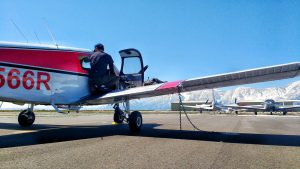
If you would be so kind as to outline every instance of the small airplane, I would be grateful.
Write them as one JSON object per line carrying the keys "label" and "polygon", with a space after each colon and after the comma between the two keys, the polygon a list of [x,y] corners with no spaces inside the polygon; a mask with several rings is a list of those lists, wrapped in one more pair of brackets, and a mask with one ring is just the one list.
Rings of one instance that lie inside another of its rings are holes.
{"label": "small airplane", "polygon": [[200,111],[201,114],[203,111],[212,111],[225,112],[229,112],[232,110],[229,108],[224,107],[222,103],[220,102],[222,101],[217,101],[213,100],[210,104],[208,101],[210,100],[207,100],[207,102],[203,104],[196,104],[195,106],[189,105],[183,105],[183,107],[197,109]]}
{"label": "small airplane", "polygon": [[214,110],[214,102],[209,103],[209,100],[207,100],[202,104],[196,104],[195,106],[189,105],[183,105],[183,107],[196,109],[200,109],[199,110],[201,114],[203,110],[205,111],[209,110],[207,111],[211,111]]}
{"label": "small airplane", "polygon": [[[257,112],[270,112],[271,116],[273,113],[274,112],[282,112],[284,116],[285,115],[289,112],[287,111],[291,111],[295,110],[300,109],[300,105],[287,106],[279,104],[279,103],[272,99],[268,99],[261,103],[261,104],[245,106],[241,106],[237,104],[236,99],[235,100],[235,104],[233,105],[223,105],[224,107],[231,108],[235,111],[237,115],[239,109],[240,110],[250,110],[254,111],[254,114],[257,115]],[[300,100],[294,100],[294,102],[300,102]],[[257,101],[256,102],[257,104]]]}
{"label": "small airplane", "polygon": [[[119,51],[122,61],[120,71],[115,68],[123,82],[123,88],[115,90],[103,95],[92,95],[89,89],[88,78],[89,78],[88,71],[90,64],[87,58],[92,54],[90,50],[53,45],[7,42],[0,42],[0,101],[19,103],[29,103],[31,107],[20,112],[18,119],[19,125],[25,127],[30,126],[35,122],[34,105],[52,105],[55,110],[60,113],[64,112],[58,107],[72,107],[72,109],[86,105],[114,104],[114,121],[117,123],[128,122],[131,131],[139,131],[143,123],[142,114],[138,111],[130,112],[130,100],[177,93],[191,91],[216,88],[237,85],[293,78],[300,75],[300,62],[291,63],[235,72],[175,81],[148,85],[144,85],[144,73],[148,67],[144,65],[141,53],[135,49],[126,49]],[[121,110],[119,103],[123,103],[125,110]]]}
{"label": "small airplane", "polygon": [[214,111],[227,112],[228,110],[228,108],[223,107],[223,103],[222,105],[221,101],[217,101],[215,98],[214,89],[212,89],[212,100],[213,98],[212,103],[211,101],[210,103],[208,98],[203,104],[196,104],[195,106],[189,105],[182,105],[183,107],[197,109],[202,113],[202,111]]}

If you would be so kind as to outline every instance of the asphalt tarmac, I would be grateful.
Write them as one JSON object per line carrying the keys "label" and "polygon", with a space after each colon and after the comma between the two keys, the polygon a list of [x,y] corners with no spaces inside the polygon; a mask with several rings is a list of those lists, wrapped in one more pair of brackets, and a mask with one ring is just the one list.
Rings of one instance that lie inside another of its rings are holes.
{"label": "asphalt tarmac", "polygon": [[179,116],[175,114],[147,114],[143,115],[144,125],[141,133],[131,133],[126,124],[118,125],[112,125],[112,115],[94,115],[50,116],[36,117],[35,126],[23,129],[19,127],[15,116],[0,116],[0,168],[70,168],[74,169],[91,168],[185,168],[217,169],[250,168],[256,169],[263,168],[290,168],[300,169],[300,116],[294,116],[262,115],[258,116],[250,115],[214,115],[196,114],[190,115],[191,119],[201,131],[195,131],[183,116],[182,132],[179,128]]}

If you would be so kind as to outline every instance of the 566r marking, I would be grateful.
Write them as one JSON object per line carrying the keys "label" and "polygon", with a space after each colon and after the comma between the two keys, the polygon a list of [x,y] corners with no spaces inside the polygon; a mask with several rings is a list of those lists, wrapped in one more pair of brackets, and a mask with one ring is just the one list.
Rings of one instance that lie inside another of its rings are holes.
{"label": "566r marking", "polygon": [[[24,74],[20,74],[22,73],[18,70],[19,69],[13,68],[8,71],[7,77],[6,77],[2,74],[1,73],[5,72],[5,68],[1,68],[0,66],[0,88],[2,88],[7,82],[7,86],[12,89],[18,89],[21,85],[24,89],[29,90],[33,89],[35,86],[36,90],[41,90],[41,85],[45,85],[43,86],[47,89],[45,90],[50,90],[49,82],[51,78],[49,73],[45,72],[37,72],[36,75],[33,71],[29,70],[25,71]],[[36,76],[36,80],[35,82],[35,78]]]}

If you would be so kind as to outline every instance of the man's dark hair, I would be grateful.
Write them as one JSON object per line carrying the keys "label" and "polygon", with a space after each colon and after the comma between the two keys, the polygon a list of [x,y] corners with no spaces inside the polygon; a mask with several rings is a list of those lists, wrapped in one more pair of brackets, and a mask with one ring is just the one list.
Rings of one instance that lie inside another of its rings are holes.
{"label": "man's dark hair", "polygon": [[96,49],[104,51],[104,45],[100,43],[99,43],[95,45],[95,49]]}

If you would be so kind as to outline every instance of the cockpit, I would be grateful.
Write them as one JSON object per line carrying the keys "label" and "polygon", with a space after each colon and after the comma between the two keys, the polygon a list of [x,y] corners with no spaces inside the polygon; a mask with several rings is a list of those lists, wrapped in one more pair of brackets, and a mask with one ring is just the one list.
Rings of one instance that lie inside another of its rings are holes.
{"label": "cockpit", "polygon": [[268,99],[264,101],[266,102],[265,103],[270,105],[273,104],[271,105],[275,104],[275,101],[272,99]]}

